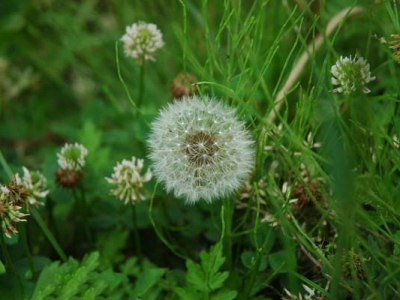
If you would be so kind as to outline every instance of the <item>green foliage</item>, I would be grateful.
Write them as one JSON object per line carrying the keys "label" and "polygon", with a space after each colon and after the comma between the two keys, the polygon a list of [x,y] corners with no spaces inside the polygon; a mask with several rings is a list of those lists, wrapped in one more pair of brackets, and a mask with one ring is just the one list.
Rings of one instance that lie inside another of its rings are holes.
{"label": "green foliage", "polygon": [[222,299],[227,300],[234,299],[238,295],[236,291],[224,288],[223,285],[230,273],[226,271],[221,272],[220,270],[224,263],[225,259],[222,254],[222,243],[220,242],[210,248],[209,252],[202,251],[200,254],[200,265],[190,260],[186,261],[187,272],[186,277],[186,281],[187,285],[182,288],[176,286],[175,291],[181,299],[204,299],[208,297],[207,299]]}
{"label": "green foliage", "polygon": [[[240,1],[170,0],[138,1],[86,0],[82,1],[26,0],[0,2],[0,185],[10,182],[12,174],[20,171],[22,166],[41,170],[48,180],[49,195],[39,207],[23,207],[22,212],[27,213],[26,232],[17,224],[18,234],[0,240],[0,300],[45,299],[136,299],[140,300],[181,299],[274,299],[286,294],[285,289],[306,299],[303,283],[323,299],[400,299],[400,180],[400,98],[400,75],[395,34],[400,34],[399,1],[341,0]],[[167,192],[153,179],[142,187],[146,200],[136,203],[134,216],[131,208],[109,193],[111,187],[104,179],[112,174],[116,162],[133,157],[144,158],[144,168],[149,167],[147,140],[151,123],[161,108],[172,101],[171,82],[183,70],[197,77],[198,94],[215,97],[235,108],[254,138],[256,153],[254,172],[238,193],[218,201],[187,206]],[[125,56],[120,40],[126,26],[141,20],[153,23],[162,31],[165,45],[155,56],[156,61],[144,63],[144,82],[140,84],[140,66],[132,59]],[[369,61],[371,74],[377,78],[368,84],[369,94],[333,94],[330,69],[340,56],[357,54]],[[56,183],[57,153],[64,144],[81,142],[89,151],[79,184],[73,189],[62,188]],[[361,9],[355,14],[347,13],[330,34],[326,32],[337,14],[350,6]],[[279,100],[280,91],[289,82],[299,60],[306,58],[297,76]],[[221,220],[222,202],[232,202],[232,210]],[[143,100],[138,111],[131,102],[136,104],[140,87],[143,92]]]}
{"label": "green foliage", "polygon": [[127,277],[122,274],[113,272],[111,269],[103,270],[100,264],[98,251],[85,256],[81,263],[71,257],[66,263],[54,262],[42,271],[31,299],[33,300],[52,299],[124,299],[126,292],[125,287],[128,281]]}

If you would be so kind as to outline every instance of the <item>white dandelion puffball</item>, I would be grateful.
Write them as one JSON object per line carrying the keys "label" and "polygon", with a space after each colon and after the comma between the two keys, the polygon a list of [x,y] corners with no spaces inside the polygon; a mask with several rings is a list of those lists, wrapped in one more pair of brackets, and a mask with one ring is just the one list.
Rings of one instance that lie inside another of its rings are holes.
{"label": "white dandelion puffball", "polygon": [[338,93],[350,94],[357,91],[361,91],[363,93],[369,93],[370,91],[365,85],[371,81],[375,80],[375,76],[371,76],[370,67],[369,63],[363,58],[355,54],[354,58],[350,57],[341,57],[331,68],[331,83],[338,86],[331,92]]}
{"label": "white dandelion puffball", "polygon": [[144,61],[149,60],[155,60],[153,55],[158,49],[163,47],[164,43],[161,31],[157,27],[155,24],[147,23],[143,22],[139,22],[126,27],[126,33],[122,36],[121,41],[123,42],[125,53],[128,56],[136,59],[139,64],[143,64]]}
{"label": "white dandelion puffball", "polygon": [[244,122],[239,121],[235,115],[235,110],[214,99],[207,97],[191,96],[184,96],[180,101],[176,101],[161,111],[160,115],[152,124],[152,131],[148,141],[150,152],[149,156],[152,161],[152,168],[157,179],[164,184],[168,192],[173,191],[176,197],[185,199],[189,203],[194,203],[201,199],[210,202],[214,199],[226,196],[237,190],[252,170],[254,158],[253,141],[245,127]]}

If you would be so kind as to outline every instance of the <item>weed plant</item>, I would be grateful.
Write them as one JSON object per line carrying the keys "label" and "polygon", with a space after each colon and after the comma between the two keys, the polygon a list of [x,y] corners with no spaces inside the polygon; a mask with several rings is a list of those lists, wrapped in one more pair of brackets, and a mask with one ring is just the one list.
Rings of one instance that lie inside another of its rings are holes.
{"label": "weed plant", "polygon": [[[0,299],[171,299],[259,300],[264,299],[400,299],[400,144],[399,140],[400,64],[400,3],[396,0],[257,0],[251,1],[229,0],[79,1],[0,1],[0,245]],[[181,115],[165,123],[159,115],[168,116],[167,108],[189,104],[196,98],[195,121],[185,114],[183,127],[179,127]],[[231,124],[207,131],[212,122],[225,124],[225,114]],[[139,36],[122,38],[128,25]],[[209,112],[200,105],[214,100]],[[168,150],[180,152],[171,162]],[[144,46],[135,52],[130,51],[138,43]],[[207,198],[210,187],[219,189]],[[185,136],[185,129],[190,127],[195,131]]]}

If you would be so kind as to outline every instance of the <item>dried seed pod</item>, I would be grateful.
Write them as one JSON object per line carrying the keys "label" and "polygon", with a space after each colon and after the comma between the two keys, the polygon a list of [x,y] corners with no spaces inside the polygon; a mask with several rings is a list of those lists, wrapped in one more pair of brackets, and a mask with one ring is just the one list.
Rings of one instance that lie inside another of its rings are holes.
{"label": "dried seed pod", "polygon": [[172,96],[176,99],[180,99],[184,96],[190,96],[198,93],[198,90],[196,84],[198,82],[197,78],[193,75],[189,73],[184,73],[182,72],[177,75],[172,82],[171,87],[171,92]]}

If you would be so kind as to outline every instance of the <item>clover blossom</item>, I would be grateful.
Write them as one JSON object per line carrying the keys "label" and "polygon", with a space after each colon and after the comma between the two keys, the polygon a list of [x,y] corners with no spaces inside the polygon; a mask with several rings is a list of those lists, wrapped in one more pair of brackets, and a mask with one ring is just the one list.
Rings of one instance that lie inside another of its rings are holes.
{"label": "clover blossom", "polygon": [[71,170],[80,171],[84,167],[85,163],[85,159],[89,151],[82,145],[78,143],[74,144],[65,144],[61,150],[57,155],[58,159],[58,163],[61,169],[66,170]]}
{"label": "clover blossom", "polygon": [[31,205],[36,206],[43,203],[39,202],[37,198],[45,198],[50,191],[46,190],[47,180],[39,171],[30,171],[25,167],[23,167],[23,174],[22,179],[18,173],[15,176],[17,184],[24,186],[26,191],[27,195],[26,201]]}
{"label": "clover blossom", "polygon": [[370,67],[369,63],[363,58],[355,54],[354,58],[350,57],[341,57],[331,68],[331,75],[332,73],[331,84],[339,86],[331,92],[349,94],[353,92],[360,91],[363,93],[369,93],[370,91],[365,85],[371,81],[375,80],[375,76],[371,76]]}
{"label": "clover blossom", "polygon": [[236,118],[234,109],[230,108],[221,102],[208,97],[190,96],[184,96],[180,101],[176,101],[160,112],[159,116],[152,124],[152,132],[148,140],[153,169],[158,180],[164,184],[168,192],[173,191],[176,197],[183,198],[189,203],[194,203],[201,199],[210,202],[214,199],[226,196],[238,190],[252,170],[254,157],[253,142],[244,124]]}
{"label": "clover blossom", "polygon": [[143,190],[143,184],[149,181],[152,177],[152,172],[148,169],[146,173],[142,176],[140,174],[143,168],[143,159],[137,159],[133,156],[131,160],[127,160],[125,159],[120,162],[114,167],[114,171],[111,178],[105,178],[109,183],[115,185],[115,189],[111,189],[111,193],[121,200],[126,204],[130,203],[134,205],[136,201],[140,200],[144,200],[147,198],[142,194]]}
{"label": "clover blossom", "polygon": [[23,218],[28,215],[21,212],[20,211],[24,203],[26,194],[25,195],[24,187],[16,183],[15,175],[10,184],[5,186],[5,185],[0,186],[0,217],[1,229],[4,234],[10,239],[12,234],[17,234],[18,232],[15,223],[20,222],[24,222],[27,220]]}
{"label": "clover blossom", "polygon": [[157,27],[155,24],[147,23],[141,21],[126,27],[126,33],[122,36],[121,40],[123,43],[126,56],[136,59],[139,64],[143,64],[147,60],[155,60],[153,55],[158,49],[163,47],[164,43],[161,31]]}

